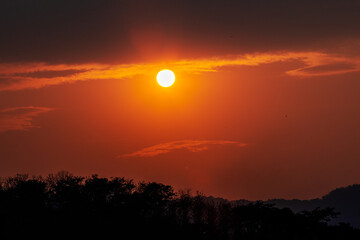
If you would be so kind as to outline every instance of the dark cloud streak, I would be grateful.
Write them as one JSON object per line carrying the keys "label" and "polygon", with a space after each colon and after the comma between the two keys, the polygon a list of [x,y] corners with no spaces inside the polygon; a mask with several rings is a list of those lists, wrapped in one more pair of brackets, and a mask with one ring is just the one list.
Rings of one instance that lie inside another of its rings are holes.
{"label": "dark cloud streak", "polygon": [[52,108],[42,107],[26,106],[28,107],[18,107],[3,109],[0,110],[0,133],[2,132],[14,130],[24,130],[36,127],[38,127],[33,124],[33,119],[39,115],[40,114],[53,110]]}
{"label": "dark cloud streak", "polygon": [[82,70],[66,69],[67,70],[51,71],[37,71],[24,73],[14,74],[14,76],[24,77],[39,78],[46,78],[63,77],[70,76],[75,74],[82,73],[86,72],[86,70]]}

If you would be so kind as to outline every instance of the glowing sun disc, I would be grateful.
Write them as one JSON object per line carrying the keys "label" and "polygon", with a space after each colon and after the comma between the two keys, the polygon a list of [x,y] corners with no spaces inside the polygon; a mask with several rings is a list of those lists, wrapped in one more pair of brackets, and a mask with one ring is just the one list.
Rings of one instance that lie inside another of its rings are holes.
{"label": "glowing sun disc", "polygon": [[165,70],[161,70],[157,75],[157,81],[160,86],[165,87],[170,87],[175,81],[175,75],[171,70],[163,69]]}

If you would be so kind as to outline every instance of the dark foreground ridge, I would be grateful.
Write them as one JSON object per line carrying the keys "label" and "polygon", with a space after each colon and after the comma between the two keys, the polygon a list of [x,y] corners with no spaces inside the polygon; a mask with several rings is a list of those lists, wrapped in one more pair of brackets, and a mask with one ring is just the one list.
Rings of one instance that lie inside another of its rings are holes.
{"label": "dark foreground ridge", "polygon": [[1,182],[0,197],[0,230],[2,234],[9,233],[14,237],[19,235],[55,238],[61,237],[72,238],[77,237],[82,238],[98,236],[104,239],[111,236],[111,239],[227,239],[280,239],[293,240],[340,239],[360,239],[360,231],[344,223],[329,226],[328,222],[337,215],[332,208],[316,209],[295,213],[288,208],[280,209],[269,204],[258,202],[238,205],[225,201],[214,201],[199,194],[193,196],[186,192],[175,192],[171,186],[153,182],[135,184],[132,180],[121,178],[101,178],[96,175],[85,177],[74,176],[67,172],[62,172],[45,178],[39,177],[30,178],[26,175],[19,175],[5,179]]}

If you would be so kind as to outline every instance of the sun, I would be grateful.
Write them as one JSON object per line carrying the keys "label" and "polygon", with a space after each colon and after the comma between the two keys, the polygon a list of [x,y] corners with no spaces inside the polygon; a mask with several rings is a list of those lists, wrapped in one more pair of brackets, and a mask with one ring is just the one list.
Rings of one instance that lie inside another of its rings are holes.
{"label": "sun", "polygon": [[165,87],[170,87],[175,81],[175,75],[171,70],[165,69],[160,71],[159,71],[157,75],[157,81],[160,86]]}

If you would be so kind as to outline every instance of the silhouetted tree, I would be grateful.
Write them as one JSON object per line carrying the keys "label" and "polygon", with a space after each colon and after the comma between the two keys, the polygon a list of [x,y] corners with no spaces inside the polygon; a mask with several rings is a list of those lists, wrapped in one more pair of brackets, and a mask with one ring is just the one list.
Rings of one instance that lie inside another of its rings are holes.
{"label": "silhouetted tree", "polygon": [[39,236],[47,234],[66,237],[70,233],[82,238],[98,236],[102,238],[110,237],[137,239],[151,238],[162,239],[185,239],[210,240],[214,239],[232,240],[238,239],[245,240],[266,239],[287,240],[350,239],[360,239],[359,230],[352,227],[348,224],[329,225],[329,221],[338,215],[332,208],[316,208],[311,211],[305,211],[295,214],[288,208],[280,209],[262,202],[245,203],[233,205],[226,201],[216,201],[199,193],[194,196],[188,191],[179,191],[177,194],[171,186],[153,182],[141,182],[136,184],[131,180],[123,178],[105,178],[94,175],[87,177],[75,176],[65,170],[56,174],[50,174],[47,178],[37,177],[30,177],[24,174],[2,179],[0,186],[0,233],[11,233],[15,235],[23,233],[27,236],[34,235]]}

